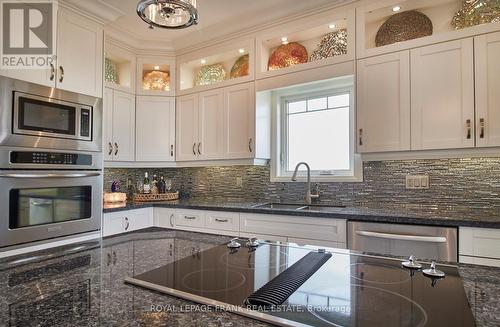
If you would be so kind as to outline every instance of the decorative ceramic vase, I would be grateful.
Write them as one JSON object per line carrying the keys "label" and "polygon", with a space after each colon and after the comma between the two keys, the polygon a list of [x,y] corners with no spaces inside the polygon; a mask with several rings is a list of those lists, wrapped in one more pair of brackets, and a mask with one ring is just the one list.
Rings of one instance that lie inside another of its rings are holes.
{"label": "decorative ceramic vase", "polygon": [[314,61],[341,55],[347,54],[347,29],[343,29],[324,35],[317,47],[310,56],[310,61]]}
{"label": "decorative ceramic vase", "polygon": [[249,73],[249,55],[247,54],[242,56],[241,56],[237,59],[232,68],[230,74],[230,78],[236,78],[244,76],[247,76]]}
{"label": "decorative ceramic vase", "polygon": [[431,20],[424,14],[414,10],[406,11],[391,16],[378,30],[375,41],[377,47],[422,37],[432,35],[433,31],[433,26]]}
{"label": "decorative ceramic vase", "polygon": [[227,74],[222,64],[218,63],[213,65],[202,66],[200,70],[197,74],[195,78],[195,85],[198,86],[205,85],[209,85],[220,82],[226,79]]}
{"label": "decorative ceramic vase", "polygon": [[268,61],[268,70],[276,70],[308,62],[308,54],[306,48],[302,45],[296,42],[292,42],[290,43],[281,45],[276,49],[272,53]]}
{"label": "decorative ceramic vase", "polygon": [[154,70],[144,74],[143,81],[143,90],[152,90],[169,91],[170,87],[170,77],[168,72]]}
{"label": "decorative ceramic vase", "polygon": [[477,25],[489,23],[496,23],[500,22],[500,0],[463,0],[462,9],[459,10],[454,16],[451,23],[455,29],[460,29]]}

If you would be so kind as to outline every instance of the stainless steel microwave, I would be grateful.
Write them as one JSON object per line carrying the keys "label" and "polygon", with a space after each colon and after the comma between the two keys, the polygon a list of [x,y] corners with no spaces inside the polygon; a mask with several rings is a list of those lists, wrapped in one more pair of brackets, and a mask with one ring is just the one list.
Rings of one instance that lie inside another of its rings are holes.
{"label": "stainless steel microwave", "polygon": [[26,82],[0,76],[0,145],[19,147],[102,152],[102,103],[101,99]]}
{"label": "stainless steel microwave", "polygon": [[92,118],[93,108],[88,105],[50,98],[14,91],[14,104],[13,133],[20,135],[30,135],[43,137],[64,138],[76,140],[88,141],[92,141]]}

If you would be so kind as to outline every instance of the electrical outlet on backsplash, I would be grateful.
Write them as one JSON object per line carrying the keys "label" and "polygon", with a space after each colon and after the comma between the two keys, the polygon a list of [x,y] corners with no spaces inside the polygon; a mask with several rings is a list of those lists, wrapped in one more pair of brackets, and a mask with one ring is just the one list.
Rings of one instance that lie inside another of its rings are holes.
{"label": "electrical outlet on backsplash", "polygon": [[[465,207],[500,210],[499,186],[500,182],[500,158],[464,158],[462,159],[444,159],[364,162],[364,181],[356,183],[316,183],[321,196],[319,202],[356,206],[389,208],[396,207]],[[217,198],[234,199],[248,201],[301,201],[305,192],[306,183],[270,183],[270,166],[232,166],[230,167],[170,168],[160,169],[106,168],[104,172],[104,188],[109,191],[112,180],[119,179],[124,186],[128,177],[135,183],[147,171],[151,174],[162,175],[172,180],[172,189],[181,191],[181,197]],[[432,186],[423,192],[405,188],[406,175],[423,170],[432,182]],[[242,177],[243,187],[238,186],[236,182],[237,177]]]}

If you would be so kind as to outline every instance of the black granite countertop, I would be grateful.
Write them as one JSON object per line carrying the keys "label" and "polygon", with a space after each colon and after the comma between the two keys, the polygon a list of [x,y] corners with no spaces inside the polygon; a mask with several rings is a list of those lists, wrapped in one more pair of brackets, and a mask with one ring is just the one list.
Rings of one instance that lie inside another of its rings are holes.
{"label": "black granite countertop", "polygon": [[151,207],[177,208],[207,210],[244,212],[283,215],[302,216],[343,219],[359,221],[414,224],[440,226],[459,226],[493,228],[500,228],[500,212],[493,210],[486,210],[481,208],[445,207],[447,208],[416,206],[385,208],[363,207],[344,207],[331,208],[327,211],[277,209],[257,208],[256,205],[265,203],[265,201],[256,202],[233,201],[225,199],[183,199],[176,201],[148,203],[138,203],[130,202],[114,207],[105,207],[104,213]]}
{"label": "black granite countertop", "polygon": [[[124,283],[125,278],[145,272],[160,266],[228,241],[228,237],[156,228],[152,228],[104,239],[98,242],[88,242],[0,260],[0,326],[229,326],[266,326],[270,325],[226,312],[207,310],[194,306],[192,302],[140,288]],[[478,327],[500,326],[500,269],[471,265],[459,264],[459,271]]]}

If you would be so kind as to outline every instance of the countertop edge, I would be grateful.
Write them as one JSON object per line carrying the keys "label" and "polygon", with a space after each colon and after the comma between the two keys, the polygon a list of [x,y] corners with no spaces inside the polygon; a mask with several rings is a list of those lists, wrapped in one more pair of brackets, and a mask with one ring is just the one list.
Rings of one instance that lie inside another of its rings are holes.
{"label": "countertop edge", "polygon": [[203,210],[233,212],[245,213],[266,214],[307,217],[319,218],[342,219],[352,221],[375,222],[385,223],[412,224],[451,227],[470,227],[491,228],[500,229],[500,219],[496,221],[477,220],[443,217],[436,216],[432,217],[407,216],[395,214],[394,215],[376,214],[369,212],[370,209],[363,208],[354,208],[360,211],[356,213],[350,212],[333,212],[303,211],[280,209],[272,209],[251,207],[255,203],[249,202],[248,205],[242,206],[230,205],[226,206],[220,205],[198,204],[166,203],[127,203],[125,207],[103,209],[103,213],[111,213],[123,211],[154,207],[161,208],[184,209]]}

